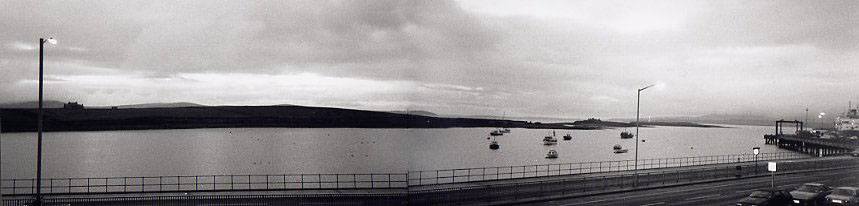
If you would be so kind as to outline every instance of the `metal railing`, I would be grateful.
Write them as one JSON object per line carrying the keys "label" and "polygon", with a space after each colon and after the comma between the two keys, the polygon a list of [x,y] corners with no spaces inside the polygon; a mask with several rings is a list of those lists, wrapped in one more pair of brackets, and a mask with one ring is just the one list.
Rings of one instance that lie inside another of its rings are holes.
{"label": "metal railing", "polygon": [[[765,164],[744,163],[740,165],[712,165],[695,168],[671,170],[644,171],[637,174],[611,174],[587,176],[571,176],[567,178],[536,179],[532,181],[518,181],[495,184],[467,184],[456,187],[444,187],[440,188],[430,187],[414,190],[410,190],[408,198],[411,205],[439,205],[447,203],[463,204],[467,205],[471,202],[478,202],[482,204],[509,204],[525,200],[555,197],[573,194],[579,195],[603,193],[609,191],[623,191],[631,189],[641,189],[716,180],[727,180],[747,177],[768,176]],[[816,171],[834,169],[855,168],[859,167],[859,161],[848,159],[835,160],[794,162],[779,164],[779,174],[786,174],[807,171]]]}
{"label": "metal railing", "polygon": [[[388,174],[290,174],[268,175],[212,175],[190,176],[165,176],[131,177],[81,178],[50,178],[42,179],[42,193],[49,194],[94,193],[160,192],[207,191],[267,190],[302,189],[384,189],[407,188],[407,173],[390,173]],[[34,194],[36,189],[35,179],[5,179],[0,182],[0,188],[4,195],[11,195]]]}
{"label": "metal railing", "polygon": [[[266,175],[216,175],[170,176],[121,177],[85,178],[48,178],[42,179],[41,191],[46,194],[126,193],[131,192],[165,192],[210,191],[265,190],[315,189],[377,189],[392,188],[403,189],[414,186],[494,180],[608,172],[625,171],[634,170],[634,160],[587,162],[517,166],[472,168],[424,171],[411,171],[407,173],[372,174],[288,174]],[[755,156],[750,154],[648,159],[639,159],[638,169],[648,169],[748,162],[755,161]],[[36,189],[36,179],[2,179],[0,183],[0,192],[5,195],[21,195],[34,194]],[[806,158],[811,156],[798,153],[763,153],[758,155],[757,160],[762,161]]]}
{"label": "metal railing", "polygon": [[[421,171],[409,171],[408,176],[408,186],[414,186],[480,181],[537,177],[607,172],[628,171],[636,169],[634,160],[619,160],[617,161],[583,162],[575,163],[543,164],[533,165],[471,168]],[[646,159],[638,159],[638,169],[648,169],[706,165],[730,163],[740,163],[745,162],[778,160],[808,158],[813,156],[799,153],[761,153],[756,157],[752,154],[719,155],[711,156]]]}

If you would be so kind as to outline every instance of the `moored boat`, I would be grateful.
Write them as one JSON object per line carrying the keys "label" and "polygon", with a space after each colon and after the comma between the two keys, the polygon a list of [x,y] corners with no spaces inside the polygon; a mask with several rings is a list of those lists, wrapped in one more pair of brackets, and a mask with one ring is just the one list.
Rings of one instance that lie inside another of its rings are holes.
{"label": "moored boat", "polygon": [[621,145],[617,144],[613,146],[614,153],[624,153],[628,152],[628,149],[623,149]]}
{"label": "moored boat", "polygon": [[634,136],[631,132],[623,131],[622,133],[621,131],[620,137],[623,139],[629,139],[634,137]]}
{"label": "moored boat", "polygon": [[495,131],[491,131],[490,134],[492,136],[499,136],[503,135],[503,132],[500,130],[493,130]]}
{"label": "moored boat", "polygon": [[573,137],[569,134],[565,134],[567,135],[563,136],[563,139],[566,140],[571,140],[572,138]]}
{"label": "moored boat", "polygon": [[558,154],[556,150],[549,150],[549,152],[547,154],[546,158],[552,159],[557,158],[558,158],[559,155]]}
{"label": "moored boat", "polygon": [[552,145],[557,144],[557,139],[552,136],[545,136],[543,140],[545,146],[546,145]]}

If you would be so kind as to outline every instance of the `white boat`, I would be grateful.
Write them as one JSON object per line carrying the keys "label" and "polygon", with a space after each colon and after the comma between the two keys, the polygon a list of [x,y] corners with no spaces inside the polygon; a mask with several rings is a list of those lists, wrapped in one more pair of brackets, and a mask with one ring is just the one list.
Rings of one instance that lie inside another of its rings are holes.
{"label": "white boat", "polygon": [[613,146],[614,153],[624,153],[628,152],[628,149],[623,149],[621,145],[617,144]]}
{"label": "white boat", "polygon": [[509,133],[512,131],[508,128],[504,128],[500,131],[503,133]]}
{"label": "white boat", "polygon": [[552,136],[547,136],[543,138],[544,145],[552,145],[557,144],[557,142],[558,140]]}
{"label": "white boat", "polygon": [[499,136],[503,135],[503,132],[500,130],[493,130],[495,131],[491,131],[490,134],[492,136]]}
{"label": "white boat", "polygon": [[549,150],[549,152],[547,154],[546,158],[552,159],[557,158],[558,158],[558,154],[556,150]]}

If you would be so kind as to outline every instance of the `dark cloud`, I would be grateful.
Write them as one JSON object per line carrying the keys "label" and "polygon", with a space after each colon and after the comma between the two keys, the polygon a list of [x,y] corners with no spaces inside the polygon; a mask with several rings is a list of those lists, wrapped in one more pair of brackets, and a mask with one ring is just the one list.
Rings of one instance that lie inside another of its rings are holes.
{"label": "dark cloud", "polygon": [[[0,96],[13,100],[29,100],[33,97],[38,37],[56,36],[61,44],[46,48],[48,75],[52,80],[51,95],[107,104],[117,101],[126,103],[191,101],[206,104],[276,104],[285,103],[397,110],[404,107],[475,114],[496,114],[503,110],[511,114],[563,116],[623,116],[634,112],[635,89],[654,82],[666,82],[665,91],[649,91],[643,102],[660,114],[703,114],[728,110],[748,111],[758,107],[788,110],[805,103],[827,108],[851,98],[842,94],[859,92],[850,77],[859,75],[856,18],[858,4],[852,1],[780,1],[625,2],[617,1],[595,2],[507,2],[508,9],[493,9],[494,2],[484,2],[489,14],[470,10],[453,1],[397,1],[393,0],[319,1],[306,0],[288,1],[32,1],[15,0],[0,2],[0,65]],[[787,107],[772,99],[792,99]],[[516,6],[531,3],[545,6]],[[300,78],[320,80],[303,82]]]}

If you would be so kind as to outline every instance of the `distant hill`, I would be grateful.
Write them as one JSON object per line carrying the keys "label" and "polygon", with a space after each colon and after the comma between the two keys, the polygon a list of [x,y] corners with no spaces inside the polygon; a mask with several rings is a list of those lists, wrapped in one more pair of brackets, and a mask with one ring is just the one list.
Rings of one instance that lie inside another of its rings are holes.
{"label": "distant hill", "polygon": [[[0,108],[38,108],[38,101],[27,101],[25,102],[0,103]],[[45,100],[47,101],[43,101],[43,107],[46,108],[63,108],[63,105],[67,102],[63,102],[52,100]]]}
{"label": "distant hill", "polygon": [[[685,122],[705,124],[719,124],[742,125],[767,126],[773,125],[775,120],[782,119],[765,115],[755,114],[709,114],[707,115],[697,116],[663,117],[641,118],[641,122],[644,124],[650,121],[655,122]],[[634,122],[635,118],[617,118],[611,120],[622,121],[627,121]]]}
{"label": "distant hill", "polygon": [[150,103],[140,104],[122,105],[116,106],[119,108],[127,109],[128,108],[167,108],[188,107],[202,107],[207,105],[195,104],[197,103],[183,102],[174,102],[172,103]]}
{"label": "distant hill", "polygon": [[[439,128],[462,127],[496,127],[550,129],[595,129],[590,128],[548,123],[530,123],[525,121],[435,117],[415,114],[398,114],[390,112],[384,112],[322,107],[284,106],[197,106],[197,104],[166,104],[172,106],[191,106],[189,107],[128,108],[98,108],[92,107],[81,109],[50,108],[45,110],[45,131],[91,131],[114,130],[171,129],[206,128],[265,127],[292,128]],[[36,131],[38,113],[37,109],[27,108],[1,109],[3,132],[31,132]],[[162,105],[136,105],[139,106],[166,106]],[[421,114],[433,114],[425,112]]]}
{"label": "distant hill", "polygon": [[387,111],[391,113],[402,114],[416,115],[434,117],[439,117],[439,115],[428,111],[418,110],[411,110],[407,111]]}

